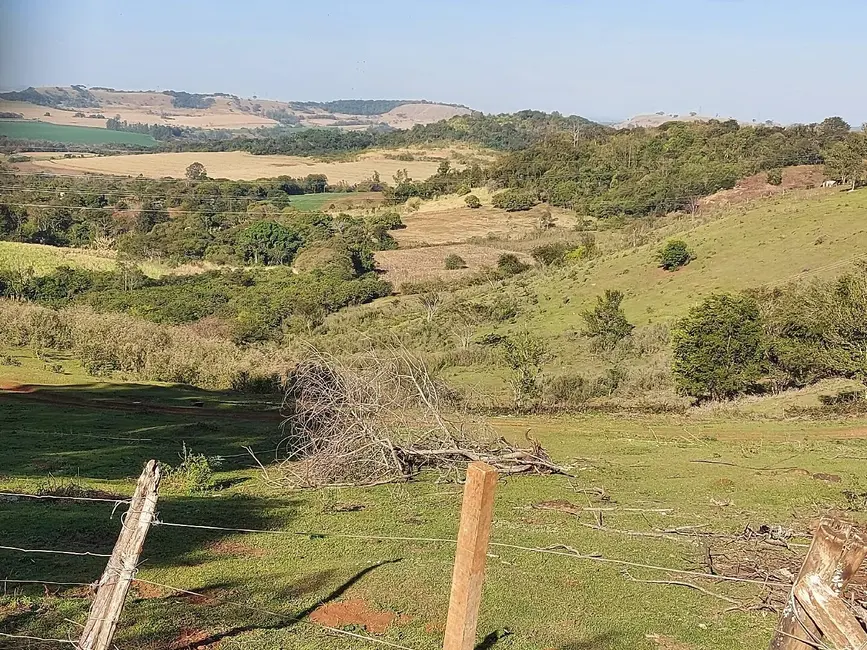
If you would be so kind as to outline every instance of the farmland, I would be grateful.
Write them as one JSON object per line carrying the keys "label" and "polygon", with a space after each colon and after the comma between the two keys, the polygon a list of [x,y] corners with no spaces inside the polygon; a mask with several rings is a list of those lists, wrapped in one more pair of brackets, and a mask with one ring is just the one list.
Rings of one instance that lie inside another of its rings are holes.
{"label": "farmland", "polygon": [[[251,444],[264,460],[281,436],[278,423],[255,419],[233,396],[186,391],[174,386],[110,382],[97,385],[62,355],[63,375],[43,370],[44,362],[17,348],[7,350],[22,366],[0,368],[0,384],[23,380],[44,385],[35,393],[0,393],[7,446],[0,489],[15,492],[70,489],[129,495],[142,463],[151,457],[175,465],[183,441],[196,452],[227,457],[206,493],[190,493],[167,479],[158,507],[162,521],[315,533],[291,536],[155,528],[147,540],[138,578],[206,594],[204,598],[184,595],[145,582],[134,585],[116,639],[118,646],[152,650],[213,642],[256,650],[281,647],[329,649],[374,647],[289,619],[298,616],[420,650],[440,648],[454,546],[418,541],[362,541],[325,537],[321,533],[356,533],[417,538],[449,538],[456,535],[460,488],[434,483],[435,474],[405,486],[288,493],[270,488],[241,446]],[[572,464],[578,477],[518,477],[499,485],[492,541],[532,547],[566,544],[593,556],[685,569],[700,567],[703,546],[689,536],[669,539],[632,537],[619,531],[697,526],[738,539],[746,526],[781,525],[800,534],[811,526],[818,509],[851,507],[843,493],[863,490],[864,461],[848,459],[867,455],[863,422],[749,421],[703,417],[644,416],[627,420],[608,416],[493,418],[496,430],[517,440],[527,428],[548,447],[555,461]],[[777,619],[758,612],[724,612],[731,604],[688,588],[635,581],[673,577],[646,569],[623,569],[603,563],[496,548],[490,554],[478,638],[502,636],[512,649],[593,647],[602,650],[625,650],[682,647],[694,650],[765,646]],[[120,525],[109,504],[45,503],[22,499],[4,503],[0,516],[4,545],[107,552]],[[54,638],[73,636],[88,607],[87,591],[73,587],[10,587],[0,600],[7,630]],[[32,556],[5,550],[0,551],[0,572],[5,578],[89,582],[102,571],[102,558]],[[796,569],[804,550],[796,536],[790,550],[744,541],[733,547],[746,554],[761,551],[770,568]],[[555,509],[557,504],[598,505],[598,500],[579,491],[603,486],[608,498],[607,530],[588,529],[592,514],[576,516]],[[228,403],[224,415],[168,412],[160,406],[180,406],[194,399]],[[748,585],[704,584],[710,591],[751,604],[765,591]],[[139,403],[135,418],[111,404]],[[258,614],[231,604],[241,602],[261,610]],[[715,459],[732,465],[694,463],[702,459]],[[629,514],[629,507],[661,512]]]}
{"label": "farmland", "polygon": [[43,122],[12,120],[0,120],[0,136],[16,139],[40,140],[62,143],[90,145],[109,144],[124,144],[151,147],[156,145],[156,141],[152,137],[142,134],[107,130],[102,128],[83,126],[60,125]]}
{"label": "farmland", "polygon": [[[171,177],[183,179],[186,168],[193,162],[203,163],[210,177],[246,180],[282,176],[304,177],[310,174],[326,174],[330,183],[336,184],[342,181],[352,184],[369,179],[374,172],[379,172],[383,179],[389,179],[399,170],[406,169],[412,178],[424,179],[434,174],[439,164],[437,160],[423,160],[401,161],[384,155],[368,154],[356,160],[325,162],[303,157],[254,155],[243,152],[198,152],[194,153],[168,153],[129,155],[37,161],[37,165],[46,171],[55,171],[133,176],[141,175],[151,178]],[[446,150],[440,155],[446,159],[449,154]]]}

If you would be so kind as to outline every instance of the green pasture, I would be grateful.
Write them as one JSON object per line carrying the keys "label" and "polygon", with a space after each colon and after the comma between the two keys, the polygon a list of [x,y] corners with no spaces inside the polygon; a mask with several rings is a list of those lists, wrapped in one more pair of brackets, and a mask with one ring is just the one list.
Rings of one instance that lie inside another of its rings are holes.
{"label": "green pasture", "polygon": [[74,144],[125,144],[149,147],[156,146],[157,142],[151,136],[144,134],[129,132],[109,130],[104,128],[79,126],[61,125],[38,121],[8,120],[0,120],[0,135],[11,139],[32,140],[38,140]]}
{"label": "green pasture", "polygon": [[[168,385],[97,383],[64,357],[35,359],[27,350],[0,349],[0,382],[37,384],[35,393],[0,392],[0,434],[5,449],[0,464],[0,491],[97,490],[126,497],[148,458],[176,466],[183,446],[224,460],[208,492],[192,494],[170,480],[164,481],[158,511],[163,522],[281,531],[295,534],[250,534],[156,526],[146,541],[138,578],[203,593],[204,599],[141,583],[130,594],[115,642],[119,648],[145,649],[213,647],[252,650],[377,648],[364,640],[335,635],[309,624],[311,613],[323,604],[346,602],[395,617],[375,638],[419,650],[441,649],[454,550],[447,542],[340,539],[327,534],[452,539],[457,531],[462,488],[431,473],[405,485],[295,492],[267,481],[243,447],[250,446],[274,477],[274,450],[282,437],[279,417],[261,417],[266,404],[253,399],[214,411],[231,396]],[[493,418],[490,423],[506,437],[520,441],[528,429],[573,476],[533,476],[502,479],[498,487],[492,541],[536,548],[565,544],[587,555],[688,570],[702,570],[708,539],[686,535],[661,538],[630,535],[683,527],[740,537],[745,529],[778,525],[795,532],[790,549],[732,544],[724,552],[796,567],[803,553],[803,536],[821,513],[837,508],[864,519],[862,502],[850,495],[867,492],[865,422],[853,421],[738,420],[703,417],[589,415],[585,416]],[[664,647],[700,650],[765,647],[777,617],[762,611],[729,611],[731,603],[682,586],[641,583],[637,580],[678,579],[677,574],[492,546],[489,556],[478,638],[480,648],[632,650]],[[109,553],[121,520],[111,503],[43,502],[0,497],[0,546]],[[90,605],[87,589],[9,584],[0,598],[0,632],[74,639]],[[89,582],[99,577],[105,559],[0,550],[0,578]],[[758,603],[767,591],[759,587],[691,579],[685,580],[748,605]],[[593,511],[576,515],[533,506],[552,502],[605,509],[602,530]],[[195,397],[205,408],[162,412],[158,405],[191,405]],[[339,623],[347,632],[369,635],[360,622]],[[138,410],[117,410],[122,403],[136,405]]]}

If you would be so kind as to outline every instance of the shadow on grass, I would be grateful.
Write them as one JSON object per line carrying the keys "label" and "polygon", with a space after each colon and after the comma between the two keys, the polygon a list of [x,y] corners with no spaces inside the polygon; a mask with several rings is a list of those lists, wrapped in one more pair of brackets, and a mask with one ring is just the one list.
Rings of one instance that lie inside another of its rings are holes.
{"label": "shadow on grass", "polygon": [[[274,449],[281,438],[281,419],[278,412],[257,410],[253,405],[199,408],[195,406],[171,404],[171,400],[187,400],[185,389],[158,386],[105,384],[55,387],[33,387],[33,393],[0,392],[0,430],[4,443],[4,455],[0,467],[0,478],[31,477],[81,477],[106,480],[135,479],[146,461],[152,458],[175,465],[183,443],[198,453],[225,458],[224,470],[248,468],[254,463],[243,447],[251,446],[265,462],[274,457]],[[225,395],[220,393],[213,399],[222,400]]]}
{"label": "shadow on grass", "polygon": [[[23,500],[3,503],[0,512],[0,545],[29,549],[41,549],[110,554],[120,531],[123,506],[113,513],[113,506],[109,503],[90,504]],[[295,517],[297,502],[290,498],[265,499],[246,495],[234,495],[226,498],[176,497],[161,497],[158,506],[158,517],[164,521],[232,528],[246,528],[264,530],[285,529]],[[234,533],[223,531],[181,529],[157,525],[150,530],[142,556],[143,565],[147,568],[164,568],[198,566],[213,559],[215,545]],[[108,559],[100,557],[29,553],[0,549],[0,579],[43,580],[90,583],[98,579]]]}
{"label": "shadow on grass", "polygon": [[[308,616],[321,606],[339,598],[351,587],[369,573],[385,565],[401,562],[401,558],[389,560],[381,561],[358,572],[342,583],[326,596],[312,605],[297,613],[288,615],[275,625],[249,625],[239,626],[217,634],[212,635],[204,639],[199,639],[183,646],[175,646],[175,650],[194,650],[199,647],[217,643],[244,633],[256,630],[279,630],[286,629],[303,622]],[[293,589],[292,591],[295,596],[302,595]],[[311,594],[317,590],[308,588]]]}

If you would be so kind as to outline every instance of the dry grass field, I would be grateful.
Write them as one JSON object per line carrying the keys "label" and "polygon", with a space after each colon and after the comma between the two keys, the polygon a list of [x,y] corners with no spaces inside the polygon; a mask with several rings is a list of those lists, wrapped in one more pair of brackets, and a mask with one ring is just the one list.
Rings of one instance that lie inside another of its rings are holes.
{"label": "dry grass field", "polygon": [[404,215],[402,219],[406,227],[392,233],[401,246],[414,246],[458,243],[477,238],[495,237],[499,239],[517,239],[525,237],[535,229],[541,207],[526,212],[512,213],[484,206],[475,210],[466,207],[429,211],[420,211]]}
{"label": "dry grass field", "polygon": [[323,162],[308,158],[276,155],[258,156],[243,152],[184,152],[100,157],[83,159],[62,159],[39,161],[35,163],[46,171],[90,173],[134,176],[141,175],[152,178],[169,177],[183,178],[187,166],[194,162],[200,162],[205,166],[210,177],[237,180],[252,180],[286,175],[294,177],[303,177],[309,174],[326,174],[330,183],[345,182],[356,183],[370,178],[375,170],[388,182],[398,170],[406,169],[412,178],[425,179],[437,172],[438,161],[403,161],[386,158],[383,154],[369,154],[352,161]]}
{"label": "dry grass field", "polygon": [[[451,281],[473,273],[484,267],[495,267],[499,256],[506,251],[495,248],[470,244],[459,244],[455,245],[431,246],[419,248],[391,250],[376,252],[375,257],[380,270],[385,272],[385,279],[392,283],[398,290],[404,282],[417,282],[438,279]],[[459,255],[467,263],[467,269],[445,270],[444,259],[451,254]],[[528,255],[515,253],[527,262],[531,261]]]}

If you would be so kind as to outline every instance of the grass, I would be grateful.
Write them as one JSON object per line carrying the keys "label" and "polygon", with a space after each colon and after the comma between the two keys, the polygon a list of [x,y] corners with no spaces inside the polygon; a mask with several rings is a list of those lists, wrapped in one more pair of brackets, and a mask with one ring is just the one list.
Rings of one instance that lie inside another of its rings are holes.
{"label": "grass", "polygon": [[[518,477],[499,484],[492,540],[530,546],[566,543],[586,553],[693,569],[704,551],[685,537],[682,541],[632,537],[582,527],[592,519],[532,508],[534,503],[563,499],[585,506],[593,500],[574,488],[603,487],[610,496],[609,506],[674,509],[670,515],[609,512],[605,525],[620,529],[698,525],[717,531],[738,534],[747,525],[778,524],[804,531],[823,510],[846,507],[845,490],[864,491],[864,422],[751,421],[701,417],[513,417],[492,419],[493,426],[505,436],[519,439],[529,427],[559,462],[572,464],[577,477]],[[33,401],[33,396],[0,393],[4,454],[0,490],[31,491],[74,485],[127,496],[144,462],[151,457],[176,466],[183,441],[196,452],[227,457],[209,494],[191,495],[167,480],[158,505],[162,521],[292,531],[453,538],[457,530],[461,487],[435,482],[433,474],[405,486],[306,492],[277,491],[264,482],[241,446],[270,450],[282,436],[275,423],[243,417],[243,410],[217,418],[211,411],[176,413],[144,411],[135,415],[93,405],[91,380],[71,365],[62,392],[82,399],[78,407]],[[369,608],[401,615],[380,638],[420,650],[440,648],[454,551],[450,545],[405,541],[367,541],[311,536],[252,535],[155,527],[146,542],[139,577],[290,616],[303,616],[324,601],[362,600]],[[694,650],[765,646],[776,619],[757,612],[723,612],[728,604],[684,588],[632,582],[615,566],[496,548],[489,557],[478,637],[491,639],[508,628],[511,634],[487,647],[625,650],[672,647]],[[250,650],[368,648],[370,644],[333,636],[281,617],[138,584],[128,600],[116,640],[117,646],[144,649],[195,647],[222,639],[219,647]],[[4,502],[0,514],[0,541],[3,545],[108,552],[121,524],[110,504],[45,503],[22,500]],[[0,631],[66,638],[85,617],[89,601],[85,590],[11,586],[0,599]],[[102,558],[24,554],[0,550],[0,577],[87,582],[100,575]],[[97,388],[102,397],[160,403],[177,399],[181,387],[112,383]],[[20,367],[0,367],[0,379],[44,382],[40,361],[17,349]],[[705,585],[712,590],[748,600],[759,594],[751,586]],[[636,568],[631,575],[644,580],[666,576]],[[695,459],[715,459],[739,466],[696,464]],[[795,566],[803,548],[781,554]],[[815,479],[816,472],[838,475],[839,483]],[[364,632],[349,621],[347,629]]]}
{"label": "grass", "polygon": [[[0,241],[0,269],[9,269],[24,270],[31,267],[36,275],[44,275],[50,273],[60,266],[67,266],[97,271],[113,270],[117,263],[115,251],[95,251],[86,249],[64,248],[45,245],[4,241]],[[200,273],[216,267],[209,264],[190,264],[174,267],[159,262],[141,261],[136,263],[147,276],[158,278],[169,273],[178,274],[187,274]]]}
{"label": "grass", "polygon": [[340,201],[344,199],[350,199],[356,194],[352,192],[329,192],[325,193],[296,195],[291,198],[291,206],[299,210],[308,211],[319,211],[333,202]]}
{"label": "grass", "polygon": [[74,144],[128,144],[151,147],[158,143],[151,136],[144,134],[117,131],[94,127],[61,125],[44,122],[13,120],[0,120],[0,135],[13,139],[41,140]]}

